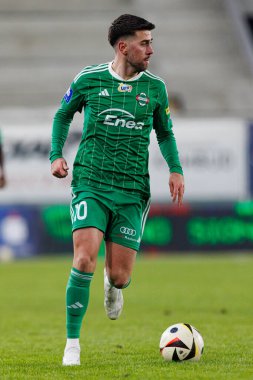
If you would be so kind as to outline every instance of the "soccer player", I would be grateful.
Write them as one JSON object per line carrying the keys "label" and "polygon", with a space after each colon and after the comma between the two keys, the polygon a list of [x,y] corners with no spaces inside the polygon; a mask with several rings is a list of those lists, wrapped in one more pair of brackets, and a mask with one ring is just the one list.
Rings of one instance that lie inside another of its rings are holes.
{"label": "soccer player", "polygon": [[5,181],[4,164],[4,156],[2,142],[1,130],[0,133],[0,188],[3,188],[5,185],[6,181]]}
{"label": "soccer player", "polygon": [[89,303],[89,288],[95,270],[97,255],[102,239],[106,240],[106,253],[104,275],[105,309],[108,317],[113,320],[118,318],[122,310],[123,304],[122,290],[129,285],[136,255],[139,248],[144,227],[150,204],[150,190],[148,166],[148,149],[151,130],[155,130],[160,149],[170,169],[169,187],[173,201],[181,205],[184,191],[183,174],[179,159],[171,121],[166,88],[163,80],[146,70],[153,52],[151,31],[155,28],[154,24],[134,15],[124,14],[114,20],[109,29],[108,38],[116,54],[112,62],[86,67],[77,75],[62,100],[61,105],[54,117],[52,133],[51,166],[51,173],[58,178],[66,177],[69,169],[66,161],[63,157],[62,151],[73,116],[77,111],[84,112],[84,123],[82,137],[74,163],[73,171],[71,212],[74,252],[73,265],[67,285],[66,294],[66,314],[67,342],[64,352],[63,365],[80,365],[80,349],[79,340],[81,324]]}

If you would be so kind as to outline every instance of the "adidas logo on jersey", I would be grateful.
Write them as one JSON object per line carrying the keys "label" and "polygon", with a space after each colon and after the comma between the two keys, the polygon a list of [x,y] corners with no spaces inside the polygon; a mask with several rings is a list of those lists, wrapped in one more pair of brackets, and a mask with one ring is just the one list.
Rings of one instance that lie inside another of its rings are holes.
{"label": "adidas logo on jersey", "polygon": [[101,91],[98,95],[101,96],[109,96],[109,93],[107,89],[105,89]]}

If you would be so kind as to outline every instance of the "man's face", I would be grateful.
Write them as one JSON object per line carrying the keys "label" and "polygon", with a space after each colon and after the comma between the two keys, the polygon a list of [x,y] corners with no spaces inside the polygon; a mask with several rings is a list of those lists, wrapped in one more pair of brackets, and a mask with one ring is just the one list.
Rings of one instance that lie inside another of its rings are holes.
{"label": "man's face", "polygon": [[126,47],[125,54],[127,61],[131,66],[135,68],[137,72],[143,71],[147,69],[151,55],[153,54],[152,41],[151,31],[143,30],[145,31],[136,31],[134,36],[128,37],[126,41]]}

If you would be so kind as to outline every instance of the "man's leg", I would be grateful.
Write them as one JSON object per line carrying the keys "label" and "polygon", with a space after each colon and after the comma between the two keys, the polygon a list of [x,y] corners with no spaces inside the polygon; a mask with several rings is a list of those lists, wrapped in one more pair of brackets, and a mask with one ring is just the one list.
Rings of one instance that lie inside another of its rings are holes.
{"label": "man's leg", "polygon": [[66,291],[66,313],[67,341],[64,353],[63,364],[66,365],[80,365],[80,351],[79,338],[82,321],[87,309],[89,300],[89,290],[92,277],[95,270],[97,256],[101,242],[103,238],[103,233],[99,230],[95,228],[81,228],[73,232],[74,256],[73,263]]}
{"label": "man's leg", "polygon": [[105,296],[104,304],[107,315],[109,318],[115,320],[120,316],[123,306],[123,297],[121,289],[125,288],[129,285],[133,268],[135,261],[136,255],[136,251],[130,248],[125,247],[116,243],[108,241],[106,244],[106,251],[105,274],[104,282]]}

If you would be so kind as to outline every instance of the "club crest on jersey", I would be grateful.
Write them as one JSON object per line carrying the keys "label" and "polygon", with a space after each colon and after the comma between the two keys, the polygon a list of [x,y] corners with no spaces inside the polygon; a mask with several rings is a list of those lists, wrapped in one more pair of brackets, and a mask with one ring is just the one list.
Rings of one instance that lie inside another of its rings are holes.
{"label": "club crest on jersey", "polygon": [[73,90],[70,88],[69,88],[64,96],[64,101],[65,99],[66,103],[69,103],[71,99],[73,94]]}
{"label": "club crest on jersey", "polygon": [[150,100],[145,93],[141,93],[136,96],[136,100],[137,100],[140,106],[144,106],[148,104]]}
{"label": "club crest on jersey", "polygon": [[132,86],[127,84],[121,83],[120,83],[118,87],[118,91],[121,92],[131,92],[132,90]]}

